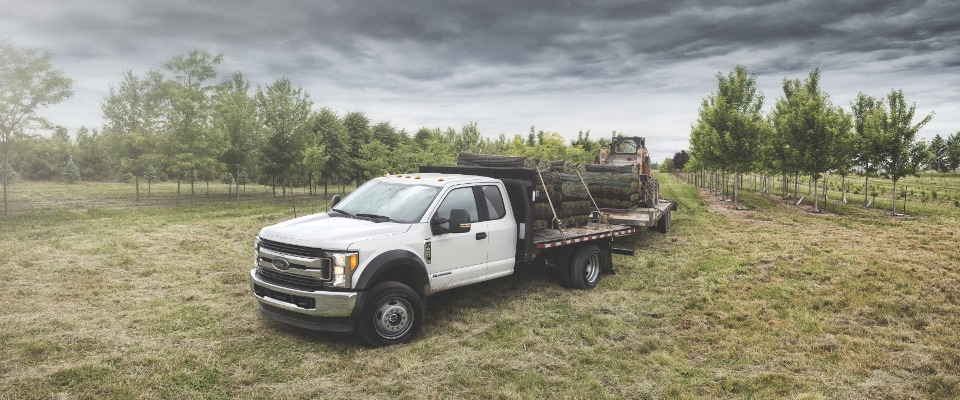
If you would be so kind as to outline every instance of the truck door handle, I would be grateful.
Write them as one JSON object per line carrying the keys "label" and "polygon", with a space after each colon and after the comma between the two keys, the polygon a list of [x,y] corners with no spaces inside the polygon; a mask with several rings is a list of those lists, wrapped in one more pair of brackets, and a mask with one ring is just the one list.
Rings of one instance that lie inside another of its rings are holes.
{"label": "truck door handle", "polygon": [[487,233],[483,232],[481,232],[476,234],[476,240],[482,240],[487,238]]}

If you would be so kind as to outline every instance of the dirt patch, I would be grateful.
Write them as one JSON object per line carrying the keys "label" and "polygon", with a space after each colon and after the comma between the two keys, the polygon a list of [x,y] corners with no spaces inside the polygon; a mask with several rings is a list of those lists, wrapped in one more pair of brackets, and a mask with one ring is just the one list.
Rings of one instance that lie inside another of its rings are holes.
{"label": "dirt patch", "polygon": [[[698,190],[700,197],[710,211],[716,213],[721,214],[733,219],[745,219],[755,208],[742,202],[735,207],[731,197],[721,197],[708,189],[702,188]],[[793,199],[782,199],[780,196],[767,194],[759,194],[771,200],[779,203],[785,207],[816,215],[836,215],[822,207],[818,213],[811,204],[799,203]]]}
{"label": "dirt patch", "polygon": [[723,199],[715,193],[708,189],[704,188],[699,188],[699,196],[710,212],[721,214],[733,219],[743,219],[750,210],[750,208],[740,204],[739,208],[734,206],[732,199],[727,198]]}

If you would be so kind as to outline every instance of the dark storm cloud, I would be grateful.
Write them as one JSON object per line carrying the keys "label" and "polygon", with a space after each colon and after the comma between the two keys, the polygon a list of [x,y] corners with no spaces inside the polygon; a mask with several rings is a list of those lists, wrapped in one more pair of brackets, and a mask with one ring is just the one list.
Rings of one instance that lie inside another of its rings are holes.
{"label": "dark storm cloud", "polygon": [[[783,78],[801,78],[818,66],[823,73],[825,89],[844,105],[860,90],[877,96],[899,87],[923,106],[939,108],[933,123],[958,122],[960,103],[950,87],[960,86],[960,4],[952,0],[907,1],[903,0],[689,1],[536,0],[532,1],[403,1],[385,0],[189,1],[185,0],[75,1],[36,0],[26,3],[0,0],[0,36],[22,46],[46,48],[56,55],[55,61],[78,81],[77,104],[87,107],[88,125],[96,125],[99,104],[109,85],[119,81],[124,70],[141,73],[196,47],[225,55],[221,73],[241,71],[256,84],[266,84],[283,75],[306,88],[319,107],[335,107],[338,111],[359,110],[406,127],[457,125],[478,120],[487,135],[523,133],[532,125],[574,136],[579,129],[660,135],[659,141],[682,149],[700,99],[715,90],[715,76],[743,63],[757,77],[770,105],[777,96]],[[958,130],[959,126],[943,125],[939,134]]]}

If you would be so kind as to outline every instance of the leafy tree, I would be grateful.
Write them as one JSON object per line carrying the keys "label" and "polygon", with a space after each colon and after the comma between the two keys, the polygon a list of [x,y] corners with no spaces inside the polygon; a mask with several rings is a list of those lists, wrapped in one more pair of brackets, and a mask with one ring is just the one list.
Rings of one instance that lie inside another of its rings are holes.
{"label": "leafy tree", "polygon": [[859,93],[856,101],[851,106],[853,117],[853,123],[857,138],[856,160],[860,167],[865,179],[864,190],[864,208],[869,205],[868,197],[870,192],[869,187],[869,177],[878,172],[878,165],[881,160],[879,139],[880,135],[880,120],[884,117],[883,101],[871,96]]}
{"label": "leafy tree", "polygon": [[552,132],[539,131],[536,135],[536,146],[526,148],[526,156],[537,159],[544,160],[568,160],[567,154],[568,149],[565,143],[565,139],[558,133]]}
{"label": "leafy tree", "polygon": [[524,139],[520,134],[516,134],[512,139],[507,142],[505,154],[511,156],[519,156],[523,155],[527,152],[526,148],[528,147],[527,143]]}
{"label": "leafy tree", "polygon": [[596,160],[599,150],[603,145],[600,140],[595,141],[590,139],[590,130],[585,131],[580,130],[577,139],[571,142],[570,147],[574,149],[580,149],[577,153],[581,156],[572,158],[567,161],[579,164],[587,164],[592,163]]}
{"label": "leafy tree", "polygon": [[388,173],[394,173],[398,171],[391,171],[391,153],[387,145],[380,141],[375,139],[361,146],[361,157],[360,164],[365,172],[366,176],[379,176]]}
{"label": "leafy tree", "polygon": [[456,154],[463,152],[480,152],[482,145],[482,136],[480,133],[476,122],[470,122],[470,123],[463,125],[458,135],[454,135],[453,142],[453,149]]}
{"label": "leafy tree", "polygon": [[14,144],[13,149],[17,150],[11,157],[9,161],[21,174],[25,179],[34,180],[50,180],[62,177],[65,165],[72,152],[72,142],[65,128],[58,126],[49,138],[39,135],[21,135],[20,139]]}
{"label": "leafy tree", "polygon": [[[38,115],[38,111],[50,105],[59,103],[73,95],[71,88],[74,81],[64,76],[62,71],[53,69],[51,54],[45,51],[26,48],[20,48],[5,40],[0,39],[0,144],[2,155],[0,162],[0,170],[9,171],[9,152],[11,141],[17,136],[31,129],[47,125],[47,121]],[[4,214],[8,214],[8,184],[11,173],[2,173],[0,177],[3,183]]]}
{"label": "leafy tree", "polygon": [[370,142],[372,138],[371,131],[369,125],[369,120],[364,113],[357,111],[346,113],[343,119],[348,145],[347,152],[349,156],[346,161],[349,166],[348,173],[357,185],[366,180],[367,176],[366,171],[362,164],[362,155],[361,150],[363,145]]}
{"label": "leafy tree", "polygon": [[64,168],[64,178],[67,183],[75,183],[80,180],[80,174],[79,169],[75,163],[74,163],[72,155],[69,157],[65,167]]}
{"label": "leafy tree", "polygon": [[341,182],[349,177],[348,166],[345,162],[347,140],[345,128],[342,121],[335,112],[327,108],[323,108],[318,112],[313,114],[311,118],[312,133],[312,145],[316,147],[323,147],[324,152],[327,156],[323,166],[318,172],[323,179],[324,187],[324,197],[328,196],[328,183],[331,178]]}
{"label": "leafy tree", "polygon": [[656,169],[662,172],[672,172],[676,171],[676,167],[673,158],[668,157],[663,160],[663,162],[657,165],[651,165],[651,169]]}
{"label": "leafy tree", "polygon": [[[739,65],[726,76],[717,73],[718,89],[716,93],[710,95],[702,101],[695,130],[708,141],[698,143],[698,146],[711,145],[715,147],[710,157],[723,168],[728,165],[732,168],[736,183],[741,172],[746,172],[757,159],[761,136],[766,129],[762,113],[763,101],[763,94],[756,89],[756,75],[749,74],[745,66]],[[734,205],[739,208],[738,186],[734,183]]]}
{"label": "leafy tree", "polygon": [[845,114],[840,110],[835,109],[829,99],[820,87],[820,77],[819,68],[810,73],[805,81],[785,79],[783,84],[784,98],[778,100],[772,116],[776,127],[785,135],[788,145],[796,151],[800,161],[800,170],[811,176],[814,181],[814,211],[819,212],[818,183],[824,173],[835,166],[835,144],[839,129],[846,126],[843,121]]}
{"label": "leafy tree", "polygon": [[314,175],[321,176],[327,161],[331,158],[325,147],[321,144],[313,144],[306,147],[304,151],[302,163],[304,169],[307,173],[308,177],[308,184],[311,185],[311,191],[314,180],[313,179]]}
{"label": "leafy tree", "polygon": [[686,150],[682,150],[679,152],[675,153],[672,159],[675,168],[679,171],[683,170],[690,159],[690,157]]}
{"label": "leafy tree", "polygon": [[158,139],[158,132],[164,121],[163,112],[166,103],[163,91],[163,75],[156,71],[149,71],[143,79],[127,70],[118,86],[110,85],[108,96],[101,105],[105,121],[103,133],[106,151],[117,174],[132,173],[136,181],[136,199],[140,199],[139,186],[139,178],[149,165],[163,165]]}
{"label": "leafy tree", "polygon": [[309,121],[312,104],[308,94],[300,87],[294,87],[288,78],[279,78],[272,84],[264,88],[258,88],[256,96],[257,104],[257,116],[264,130],[265,145],[262,150],[264,158],[264,170],[269,174],[279,179],[283,189],[283,199],[286,200],[286,185],[291,171],[294,166],[302,157],[307,144],[307,136],[310,128]]}
{"label": "leafy tree", "polygon": [[882,175],[893,181],[893,213],[896,214],[897,182],[904,176],[918,174],[922,166],[929,158],[925,143],[915,141],[916,133],[933,118],[933,113],[929,114],[916,123],[913,123],[916,109],[915,103],[907,106],[902,90],[893,90],[887,97],[887,109],[882,112],[880,122],[879,152],[883,157],[880,162]]}
{"label": "leafy tree", "polygon": [[836,130],[836,135],[833,148],[833,168],[841,177],[841,198],[843,203],[847,203],[845,178],[853,169],[856,163],[857,142],[858,138],[853,129],[853,124],[852,115],[844,111],[841,107],[837,107],[836,112],[833,116],[835,119],[834,126]]}
{"label": "leafy tree", "polygon": [[80,174],[88,180],[104,180],[109,178],[112,174],[110,166],[107,160],[107,154],[105,148],[106,144],[104,138],[97,129],[89,130],[85,127],[81,126],[75,136],[75,146],[74,151],[75,157],[80,168]]}
{"label": "leafy tree", "polygon": [[[726,160],[720,152],[719,141],[719,136],[715,130],[711,128],[707,120],[700,118],[696,124],[691,127],[690,140],[690,144],[691,164],[702,173],[706,170],[711,170],[724,169],[726,165]],[[705,109],[701,109],[701,113],[707,113]]]}
{"label": "leafy tree", "polygon": [[157,180],[159,177],[159,173],[156,168],[152,165],[148,165],[146,169],[144,170],[143,175],[144,179],[148,182],[148,196],[152,195],[151,194],[152,186],[152,182]]}
{"label": "leafy tree", "polygon": [[[225,141],[225,148],[219,157],[219,161],[226,165],[234,178],[239,177],[241,170],[251,168],[259,147],[259,127],[256,117],[257,104],[254,98],[250,96],[249,91],[251,84],[240,72],[235,72],[229,77],[224,79],[217,88],[212,100],[214,111],[212,116],[213,127],[220,132]],[[239,179],[233,179],[237,186],[237,201],[240,200]]]}
{"label": "leafy tree", "polygon": [[388,122],[380,122],[372,127],[370,130],[370,135],[371,139],[379,141],[388,147],[392,149],[409,139],[404,132],[398,131]]}
{"label": "leafy tree", "polygon": [[949,170],[954,171],[958,168],[960,168],[960,131],[959,131],[949,136],[946,141],[947,145],[947,163]]}
{"label": "leafy tree", "polygon": [[213,55],[204,50],[194,49],[187,54],[173,57],[162,66],[173,75],[173,80],[167,81],[164,86],[168,102],[165,119],[165,139],[163,143],[164,155],[171,168],[178,175],[178,199],[181,177],[188,172],[191,179],[191,195],[195,194],[193,184],[199,170],[206,172],[216,169],[222,145],[221,132],[211,128],[210,121],[211,112],[210,94],[215,88],[204,83],[217,77],[215,66],[223,61],[223,55]]}
{"label": "leafy tree", "polygon": [[448,135],[456,134],[450,130],[445,134],[438,128],[431,129],[423,127],[415,134],[412,142],[413,146],[410,151],[414,154],[408,154],[404,153],[400,166],[406,171],[412,171],[421,165],[435,165],[446,166],[455,164],[458,154],[454,148],[454,142],[448,139]]}
{"label": "leafy tree", "polygon": [[946,140],[938,133],[932,140],[929,147],[931,159],[928,162],[929,166],[934,170],[941,173],[946,173],[949,169],[948,156],[947,152],[948,148]]}

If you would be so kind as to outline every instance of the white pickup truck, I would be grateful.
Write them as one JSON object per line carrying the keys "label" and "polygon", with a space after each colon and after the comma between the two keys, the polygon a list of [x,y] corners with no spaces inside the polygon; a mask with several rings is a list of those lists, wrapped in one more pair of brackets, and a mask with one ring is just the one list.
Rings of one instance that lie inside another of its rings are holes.
{"label": "white pickup truck", "polygon": [[[554,268],[561,285],[585,290],[596,286],[603,271],[611,271],[612,238],[637,233],[637,225],[601,223],[600,217],[587,226],[565,229],[533,229],[532,218],[535,176],[524,170],[496,171],[441,166],[433,173],[386,176],[370,180],[341,201],[335,198],[330,212],[305,216],[263,228],[255,239],[255,264],[248,277],[262,313],[274,319],[308,329],[359,333],[363,340],[373,347],[408,342],[421,330],[427,296],[440,291],[509,275],[522,265]],[[664,200],[659,206],[647,210],[640,227],[658,226],[663,233],[669,226],[669,213],[677,204]]]}

